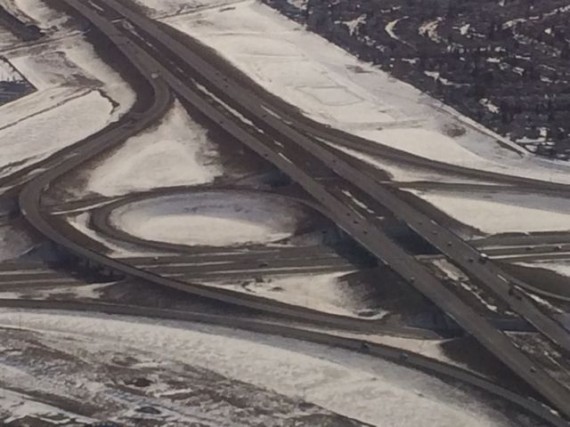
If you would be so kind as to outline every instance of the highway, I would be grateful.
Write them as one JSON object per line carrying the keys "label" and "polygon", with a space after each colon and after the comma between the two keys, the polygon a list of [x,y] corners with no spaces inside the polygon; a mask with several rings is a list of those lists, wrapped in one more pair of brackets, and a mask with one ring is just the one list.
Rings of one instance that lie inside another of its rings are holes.
{"label": "highway", "polygon": [[570,235],[566,232],[562,231],[554,233],[538,233],[511,235],[502,235],[492,236],[474,241],[473,244],[492,257],[499,259],[510,259],[513,261],[551,260],[562,259],[570,259]]}
{"label": "highway", "polygon": [[[509,191],[535,192],[563,196],[570,194],[570,185],[502,173],[487,171],[459,166],[419,156],[352,135],[348,135],[341,131],[329,128],[305,118],[303,122],[303,128],[308,134],[320,139],[332,147],[339,148],[348,148],[401,166],[419,170],[430,171],[439,175],[443,174],[450,177],[463,178],[481,182],[481,184],[469,184],[463,185],[456,183],[449,184],[443,183],[426,183],[424,188],[456,189],[481,191],[486,187],[485,183],[492,183],[494,189],[499,190],[503,188]],[[421,185],[423,183],[412,183],[407,186]]]}
{"label": "highway", "polygon": [[[253,250],[249,251],[222,251],[215,253],[189,255],[133,257],[121,258],[121,262],[127,263],[139,269],[165,277],[197,283],[211,281],[246,279],[268,276],[286,276],[299,275],[303,277],[314,274],[350,272],[360,268],[334,252],[322,247],[317,246],[306,248],[293,248],[270,251]],[[70,275],[62,266],[53,268],[47,265],[27,262],[28,263],[0,264],[0,289],[5,290],[9,288],[24,292],[30,288],[45,286],[86,284],[81,278]]]}
{"label": "highway", "polygon": [[485,253],[490,257],[497,260],[501,260],[513,262],[519,262],[526,261],[530,262],[535,261],[545,261],[568,260],[570,259],[570,248],[566,244],[562,246],[557,245],[539,244],[534,245],[512,246],[492,246],[490,247],[480,246],[480,250]]}
{"label": "highway", "polygon": [[554,427],[568,427],[568,423],[556,415],[547,407],[533,399],[526,398],[483,377],[465,369],[451,365],[411,352],[406,351],[386,345],[369,341],[363,348],[364,337],[359,337],[355,334],[345,334],[322,330],[304,328],[289,322],[263,321],[228,315],[217,315],[197,312],[96,303],[19,300],[0,300],[0,307],[22,309],[57,310],[123,315],[133,317],[166,319],[215,325],[232,329],[237,328],[258,333],[282,336],[328,346],[332,346],[363,353],[430,374],[442,379],[452,381],[459,388],[465,385],[470,386],[485,393],[490,399],[509,403],[523,413],[529,414]]}
{"label": "highway", "polygon": [[[346,198],[339,197],[339,187],[355,195],[360,190],[389,210],[456,263],[503,299],[509,306],[564,349],[570,348],[568,336],[559,325],[543,314],[527,298],[513,299],[509,293],[511,283],[508,276],[491,263],[480,264],[478,251],[394,195],[390,188],[362,173],[345,159],[286,124],[279,113],[256,95],[240,87],[238,82],[216,70],[145,17],[113,0],[104,0],[96,3],[103,6],[96,11],[78,0],[65,0],[110,38],[145,75],[155,94],[154,104],[135,121],[124,121],[114,129],[93,137],[73,156],[67,158],[59,165],[35,177],[20,194],[20,206],[26,219],[44,235],[80,258],[126,275],[214,299],[310,320],[324,320],[316,314],[274,304],[270,306],[262,300],[180,283],[95,252],[71,240],[52,225],[42,206],[42,195],[52,182],[96,155],[145,128],[165,112],[170,102],[170,93],[164,82],[176,93],[244,144],[275,165],[299,184],[321,204],[330,219],[381,261],[385,263],[441,308],[567,417],[570,413],[567,403],[570,399],[569,391],[538,367],[505,336],[449,290],[421,264],[387,237],[378,224],[377,215],[362,208],[358,202],[348,203]],[[125,16],[145,37],[125,33],[98,12],[110,8],[116,14]],[[197,80],[179,74],[180,63],[191,69]],[[348,319],[338,319],[338,325],[357,326]],[[175,59],[163,58],[167,51]],[[160,50],[160,63],[154,59]]]}
{"label": "highway", "polygon": [[[480,251],[399,198],[385,185],[364,174],[357,168],[298,131],[285,123],[284,113],[270,105],[255,93],[241,88],[239,82],[227,76],[221,76],[220,69],[213,67],[181,43],[161,30],[153,21],[132,11],[120,3],[113,0],[105,0],[100,3],[128,19],[141,33],[149,35],[143,42],[148,44],[148,38],[155,38],[161,47],[154,47],[154,53],[169,51],[197,73],[199,81],[196,85],[199,90],[203,84],[209,84],[205,94],[211,94],[214,99],[219,98],[267,133],[276,134],[283,138],[280,146],[274,147],[272,153],[283,157],[279,163],[272,162],[304,187],[311,195],[328,208],[332,208],[337,199],[328,198],[329,203],[324,202],[326,191],[330,194],[329,188],[316,188],[315,183],[321,176],[315,173],[315,164],[319,171],[330,171],[340,179],[335,182],[335,186],[348,182],[370,196],[393,213],[395,217],[403,221],[485,287],[505,302],[516,312],[570,354],[570,336],[563,327],[542,313],[530,298],[513,298],[510,292],[515,282],[509,275],[492,264],[482,265],[476,261],[480,258]],[[369,221],[365,222],[350,212],[346,212],[342,219],[349,215],[351,223],[341,227],[366,248],[401,274],[405,269],[399,271],[384,255],[386,251],[371,250],[371,246],[363,243],[371,237],[356,238],[357,234],[367,235],[373,226]],[[162,69],[162,74],[179,95],[196,105],[204,100],[197,101],[195,94],[190,97],[187,88],[174,74],[170,69]],[[292,171],[284,162],[296,165],[305,163],[311,158],[312,171],[309,177],[303,170]],[[261,154],[268,159],[267,145]],[[400,249],[397,263],[405,255]],[[370,245],[377,246],[378,239],[374,240]],[[205,111],[209,106],[198,109]],[[164,57],[163,64],[169,59]],[[284,143],[289,149],[285,150]]]}
{"label": "highway", "polygon": [[[143,240],[127,233],[111,224],[109,217],[114,210],[127,204],[159,196],[183,194],[188,196],[205,191],[225,193],[230,192],[247,194],[251,193],[263,195],[276,194],[258,190],[254,191],[224,186],[220,187],[202,186],[182,186],[165,189],[155,190],[138,193],[131,193],[127,196],[116,197],[109,200],[101,198],[87,200],[83,203],[74,203],[70,206],[61,207],[67,212],[75,212],[75,209],[83,210],[88,206],[91,210],[91,224],[93,229],[108,237],[130,243],[140,247],[154,248],[163,251],[197,253],[205,254],[213,249],[207,246],[199,247]],[[529,247],[487,248],[482,244],[476,246],[494,260],[535,261],[549,259],[553,256],[552,251],[560,257],[569,256],[550,245],[532,247],[529,252]],[[570,288],[562,283],[552,284],[551,281],[538,280],[534,283],[525,283],[515,278],[517,285],[536,294],[562,301],[570,301]],[[318,264],[321,256],[322,247],[275,249],[275,258],[290,256],[282,251],[295,252],[301,266],[306,259],[312,259]],[[268,248],[264,246],[254,246],[243,252],[243,261],[255,264],[257,259],[262,263],[271,263],[263,257]],[[289,198],[292,202],[302,204],[326,217],[326,215],[321,206],[303,197],[279,196]],[[354,268],[370,267],[374,266],[368,261],[362,261],[360,256],[351,256]],[[502,264],[504,270],[513,271],[514,266]],[[349,256],[345,250],[343,256]],[[563,282],[562,278],[556,282]],[[530,237],[536,238],[540,235]],[[349,265],[348,260],[344,262]]]}
{"label": "highway", "polygon": [[[87,203],[91,212],[91,225],[93,229],[106,236],[136,245],[157,249],[161,251],[179,252],[202,253],[212,250],[210,246],[192,246],[167,242],[144,240],[131,235],[113,224],[109,217],[115,210],[137,202],[168,196],[183,196],[189,200],[194,196],[206,193],[211,194],[219,194],[220,199],[226,194],[261,197],[271,200],[277,200],[281,202],[289,202],[302,208],[309,214],[321,214],[323,218],[319,218],[324,222],[324,214],[320,205],[305,197],[288,195],[286,188],[279,191],[255,190],[223,185],[199,185],[197,186],[180,186],[140,192],[132,192],[125,196],[108,199],[98,199]],[[321,232],[334,232],[326,228],[335,229],[334,223],[328,224],[324,223]],[[265,245],[253,245],[252,249],[259,251],[267,250]],[[80,210],[85,208],[79,204],[75,203],[70,207],[74,210],[78,205]],[[57,211],[69,211],[67,207],[59,207]]]}
{"label": "highway", "polygon": [[[312,166],[310,174],[298,167],[310,159],[311,166],[317,165],[316,171],[327,170],[342,179],[334,183],[347,182],[370,195],[411,227],[508,304],[515,311],[566,350],[570,349],[570,339],[563,327],[540,311],[529,297],[513,298],[510,291],[514,284],[507,274],[491,264],[483,265],[478,262],[480,254],[476,249],[393,195],[389,190],[358,171],[347,162],[287,125],[280,119],[280,115],[254,94],[240,89],[239,83],[226,76],[221,75],[219,69],[215,69],[180,43],[165,33],[148,19],[111,0],[105,0],[102,4],[127,18],[145,37],[140,43],[149,45],[148,38],[155,38],[160,45],[152,50],[156,54],[168,50],[198,74],[201,81],[196,86],[201,96],[188,87],[188,81],[182,82],[175,73],[180,64],[174,62],[170,68],[162,67],[161,73],[176,92],[221,126],[255,151],[272,162],[302,186],[332,213],[328,216],[357,241],[409,281],[476,337],[503,360],[529,381],[533,382],[537,377],[535,367],[502,336],[473,313],[468,313],[469,308],[443,286],[428,272],[392,242],[370,221],[354,213],[355,209],[351,209],[334,197],[324,183],[323,175],[316,177]],[[271,149],[261,141],[259,135],[254,138],[235,123],[235,119],[253,123],[265,133],[277,134],[282,138],[278,147]],[[211,99],[223,98],[223,103],[240,112],[232,121],[227,115],[220,114],[211,104],[203,100],[203,95],[210,95]],[[211,88],[203,89],[203,83],[211,84]],[[162,58],[161,65],[168,63],[168,58]],[[325,179],[330,186],[330,174]],[[541,387],[547,395],[552,392]],[[560,400],[557,407],[564,408]],[[569,391],[560,389],[565,395]]]}
{"label": "highway", "polygon": [[[521,266],[510,262],[510,257],[501,262],[502,257],[493,258],[495,262],[500,264],[502,269],[509,271],[515,278],[512,278],[520,289],[527,291],[538,296],[542,296],[557,301],[570,302],[570,288],[568,285],[568,280],[564,277],[553,272],[544,269],[538,264],[534,267]],[[431,255],[429,256],[419,256],[418,258],[427,265],[431,264],[437,266],[435,263],[446,259],[441,255]],[[521,272],[526,277],[530,277],[531,281],[526,282],[516,278]],[[532,261],[536,261],[533,257]]]}

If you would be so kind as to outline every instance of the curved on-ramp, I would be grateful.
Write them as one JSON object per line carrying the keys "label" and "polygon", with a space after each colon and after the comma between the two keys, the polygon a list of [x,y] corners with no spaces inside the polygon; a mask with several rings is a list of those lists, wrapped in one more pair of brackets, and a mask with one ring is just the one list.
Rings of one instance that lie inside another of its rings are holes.
{"label": "curved on-ramp", "polygon": [[157,65],[153,59],[129,40],[107,20],[102,18],[81,3],[71,0],[68,3],[86,13],[90,20],[108,36],[112,39],[127,58],[135,65],[154,93],[152,105],[143,113],[138,113],[135,118],[128,117],[121,121],[120,125],[107,132],[103,131],[89,138],[82,146],[82,152],[67,158],[60,164],[42,173],[29,182],[20,193],[19,198],[20,209],[28,222],[50,240],[80,259],[121,274],[202,297],[261,311],[268,311],[275,314],[345,329],[373,331],[377,328],[372,321],[333,314],[326,314],[318,311],[264,298],[223,289],[216,289],[203,285],[179,282],[132,266],[85,247],[59,231],[49,220],[49,216],[42,209],[42,194],[49,188],[51,183],[95,156],[117,145],[129,137],[142,131],[162,117],[171,105],[172,97],[169,87],[162,78],[158,77]]}
{"label": "curved on-ramp", "polygon": [[[489,263],[484,266],[472,261],[480,256],[478,251],[449,231],[411,208],[378,183],[351,165],[284,122],[281,116],[255,94],[244,90],[236,80],[224,74],[186,46],[167,34],[155,23],[116,0],[98,0],[102,4],[128,19],[137,29],[138,42],[146,47],[152,45],[151,50],[171,67],[161,65],[161,73],[176,92],[241,142],[271,162],[292,178],[327,208],[328,216],[358,242],[400,274],[410,283],[449,314],[455,321],[472,334],[488,349],[542,394],[564,414],[570,418],[570,409],[567,404],[570,399],[570,391],[552,378],[544,369],[536,366],[529,357],[455,295],[447,289],[429,272],[389,239],[379,228],[372,225],[367,218],[360,217],[328,191],[327,182],[314,179],[312,172],[305,167],[299,152],[307,159],[324,166],[369,195],[393,212],[427,240],[493,291],[512,308],[544,334],[563,348],[570,349],[570,338],[562,326],[539,310],[529,298],[512,298],[509,293],[510,285],[506,274]],[[243,119],[233,113],[223,114],[212,105],[212,100],[219,97],[251,119],[263,132],[276,133],[288,146],[288,153],[298,157],[299,164],[292,162],[251,127],[244,129]],[[214,89],[213,99],[206,100],[202,84],[207,85],[206,93]],[[165,50],[177,58],[174,62],[160,55]],[[197,76],[201,84],[188,79],[188,74]],[[177,75],[179,68],[187,71],[183,79]]]}
{"label": "curved on-ramp", "polygon": [[[82,258],[130,276],[188,292],[188,286],[182,286],[177,282],[147,273],[87,249],[60,234],[44,216],[41,210],[41,201],[42,193],[55,179],[76,167],[92,156],[115,144],[128,134],[127,129],[137,132],[142,130],[151,122],[151,118],[159,112],[163,113],[169,102],[169,91],[161,78],[153,78],[159,69],[164,72],[146,53],[136,46],[110,23],[76,0],[65,0],[68,4],[77,9],[112,39],[132,62],[137,64],[151,84],[157,96],[151,109],[145,113],[141,119],[113,130],[103,138],[93,139],[93,144],[86,146],[81,154],[40,175],[27,185],[20,195],[20,205],[25,216],[36,228],[50,239]],[[526,380],[547,397],[554,405],[567,415],[567,400],[561,399],[566,393],[541,370],[536,368],[529,376],[529,361],[514,351],[511,344],[493,328],[476,316],[458,310],[462,305],[458,303],[454,305],[446,299],[449,295],[434,294],[426,285],[431,282],[431,277],[424,277],[423,268],[417,267],[415,273],[418,280],[417,286],[451,312],[457,319],[481,341],[496,354],[506,359],[508,364]],[[321,202],[338,207],[339,214],[331,212],[334,220],[349,229],[353,229],[353,236],[367,247],[374,247],[391,259],[391,265],[402,265],[402,269],[410,268],[410,262],[392,258],[391,250],[399,250],[377,233],[369,233],[364,227],[358,226],[356,231],[351,219],[349,224],[346,218],[338,217],[346,208],[336,204],[326,193],[317,197]],[[276,159],[274,153],[251,142],[251,135],[246,135],[226,118],[216,120],[223,128],[242,136],[242,140],[250,141],[250,146],[291,175],[297,174],[294,166],[281,159]],[[198,295],[259,309],[267,309],[266,302],[195,287],[191,291]],[[272,310],[283,314],[299,316],[299,309],[294,313],[284,307],[277,311],[275,305]],[[321,193],[317,185],[304,179],[305,186],[314,192]],[[325,156],[329,162],[336,163],[337,159],[328,152]],[[186,92],[184,87],[170,81],[180,93]],[[510,351],[498,351],[496,346],[510,348]],[[307,314],[306,318],[312,320],[323,320]],[[345,167],[338,161],[337,168]],[[200,103],[195,97],[191,96],[195,102]],[[544,384],[551,384],[547,388]]]}
{"label": "curved on-ramp", "polygon": [[236,328],[262,334],[281,336],[328,346],[333,346],[374,356],[402,366],[418,370],[444,379],[461,382],[484,392],[491,396],[510,403],[523,412],[534,416],[556,427],[569,427],[568,423],[555,414],[551,409],[532,399],[526,398],[496,384],[482,376],[456,366],[450,365],[425,356],[386,345],[329,333],[317,330],[306,329],[283,324],[222,315],[206,314],[205,313],[142,307],[86,302],[42,301],[34,300],[0,300],[0,307],[19,309],[77,311],[148,318],[149,317],[198,323],[203,323],[232,329]]}

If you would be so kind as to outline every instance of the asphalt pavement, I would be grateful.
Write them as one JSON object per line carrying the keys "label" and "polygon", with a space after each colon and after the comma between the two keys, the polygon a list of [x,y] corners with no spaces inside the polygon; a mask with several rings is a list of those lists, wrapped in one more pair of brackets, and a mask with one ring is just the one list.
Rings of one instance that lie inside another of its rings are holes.
{"label": "asphalt pavement", "polygon": [[[543,314],[526,298],[512,298],[510,291],[513,285],[508,275],[489,262],[480,262],[480,252],[394,195],[389,187],[372,179],[312,139],[290,126],[265,101],[249,91],[167,34],[149,19],[113,0],[103,0],[97,2],[125,17],[141,31],[147,46],[159,43],[149,49],[152,54],[165,48],[183,65],[192,69],[203,83],[207,84],[206,91],[189,78],[183,80],[167,64],[156,61],[143,51],[139,40],[134,41],[89,7],[75,0],[65,0],[111,38],[153,83],[156,94],[163,78],[175,92],[240,141],[271,162],[297,182],[325,208],[329,218],[380,260],[389,266],[446,312],[493,353],[538,391],[565,416],[570,416],[570,392],[534,363],[507,338],[450,291],[422,265],[387,237],[370,215],[338,198],[331,189],[335,180],[323,179],[335,175],[337,180],[364,192],[372,197],[505,301],[517,312],[564,349],[570,349],[570,339],[557,323]],[[161,99],[155,100],[153,114],[147,111],[141,119],[105,134],[107,144],[103,146],[89,145],[74,158],[69,158],[58,168],[51,169],[32,181],[20,195],[20,204],[27,219],[46,236],[72,252],[97,264],[157,283],[217,299],[261,309],[268,309],[267,301],[258,300],[181,284],[141,270],[82,247],[58,233],[41,211],[41,194],[55,178],[78,166],[87,159],[146,127],[158,113],[163,113],[169,98],[163,94]],[[242,114],[253,119],[254,127],[250,127],[222,102],[215,102],[216,93]],[[302,311],[274,304],[270,309],[281,310],[283,314],[298,314]],[[318,319],[317,315],[305,313],[306,318]],[[349,324],[349,319],[339,319],[339,323]]]}

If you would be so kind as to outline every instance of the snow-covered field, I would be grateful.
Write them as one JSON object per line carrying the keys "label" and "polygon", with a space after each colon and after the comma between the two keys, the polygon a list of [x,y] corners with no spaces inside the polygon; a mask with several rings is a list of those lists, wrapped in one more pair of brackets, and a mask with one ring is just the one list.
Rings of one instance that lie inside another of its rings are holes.
{"label": "snow-covered field", "polygon": [[124,257],[135,256],[147,256],[162,255],[166,253],[163,251],[157,252],[134,246],[124,242],[116,241],[106,236],[102,235],[90,227],[90,215],[87,211],[76,215],[71,215],[67,217],[68,223],[79,232],[106,248],[108,254],[112,256],[120,256]]}
{"label": "snow-covered field", "polygon": [[374,156],[352,149],[335,144],[334,147],[339,150],[346,153],[363,162],[387,173],[392,181],[401,183],[416,182],[434,182],[457,183],[463,183],[472,184],[474,183],[491,185],[493,183],[472,180],[430,170],[414,168],[406,165],[384,159],[379,156]]}
{"label": "snow-covered field", "polygon": [[[13,65],[6,60],[0,55],[0,106],[6,104],[24,96],[33,91],[33,87],[29,84]],[[3,36],[0,33],[0,38]]]}
{"label": "snow-covered field", "polygon": [[[227,7],[212,7],[205,10],[166,18],[165,22],[211,46],[262,86],[304,111],[309,116],[318,121],[402,150],[452,164],[553,181],[570,182],[570,165],[545,161],[528,154],[515,145],[444,106],[407,84],[392,78],[384,72],[359,60],[316,35],[303,30],[301,25],[288,20],[272,9],[253,0],[246,0]],[[466,133],[457,137],[448,137],[449,129],[463,128]]]}
{"label": "snow-covered field", "polygon": [[50,8],[41,0],[0,0],[0,6],[4,7],[11,14],[27,24],[33,24],[39,26],[46,34],[54,33],[62,30],[62,28],[67,21],[68,17]]}
{"label": "snow-covered field", "polygon": [[[359,426],[363,423],[380,426],[421,427],[537,426],[531,420],[525,421],[513,414],[500,414],[479,396],[463,388],[451,386],[433,377],[377,359],[341,350],[280,338],[202,325],[102,316],[59,314],[5,310],[0,313],[0,333],[3,345],[20,350],[0,353],[0,367],[4,389],[17,388],[18,394],[0,391],[0,406],[10,409],[10,402],[25,395],[34,396],[21,410],[3,416],[24,416],[28,411],[38,416],[54,416],[52,411],[63,398],[80,413],[91,407],[91,417],[112,419],[129,426],[136,425],[136,416],[143,417],[140,407],[153,407],[156,413],[145,415],[161,425],[189,425],[193,422],[214,427],[297,425],[301,426],[328,425]],[[66,420],[73,418],[73,414],[67,414]]]}
{"label": "snow-covered field", "polygon": [[294,234],[299,224],[306,214],[301,207],[295,205],[289,200],[274,196],[239,192],[206,192],[154,197],[124,205],[111,212],[110,222],[115,227],[137,237],[147,240],[190,245],[228,246],[253,243],[268,243],[284,239]]}
{"label": "snow-covered field", "polygon": [[[5,51],[3,55],[10,65],[3,64],[0,71],[3,76],[10,70],[10,76],[14,76],[14,68],[38,90],[33,93],[0,107],[0,148],[2,152],[0,159],[0,176],[6,176],[43,159],[63,148],[72,144],[96,132],[117,119],[134,103],[135,95],[126,82],[95,53],[93,47],[80,36],[57,37],[39,46],[20,47]],[[13,8],[21,8],[23,14],[42,24],[43,28],[58,29],[67,18],[49,8],[39,0],[4,0]]]}
{"label": "snow-covered field", "polygon": [[565,199],[534,194],[522,194],[502,192],[498,193],[474,193],[470,194],[450,192],[426,191],[410,191],[433,205],[460,222],[490,234],[514,232],[531,232],[564,231],[570,230],[570,201]]}
{"label": "snow-covered field", "polygon": [[[67,99],[57,108],[46,111],[36,116],[27,117],[26,120],[15,123],[6,127],[0,131],[1,145],[3,152],[0,165],[2,169],[0,175],[5,176],[14,172],[24,165],[32,164],[45,158],[51,154],[88,136],[107,125],[113,108],[111,103],[98,92],[86,91],[75,98]],[[9,103],[6,107],[14,107]]]}
{"label": "snow-covered field", "polygon": [[212,181],[223,172],[217,161],[217,155],[207,136],[207,130],[192,120],[181,104],[177,101],[159,125],[130,139],[115,152],[93,167],[87,174],[85,190],[108,196],[112,196],[163,187],[204,184]]}
{"label": "snow-covered field", "polygon": [[[208,285],[254,294],[279,301],[328,313],[352,317],[359,317],[378,320],[390,313],[374,306],[374,301],[369,299],[362,289],[352,289],[343,279],[347,272],[339,272],[337,273],[324,273],[320,274],[280,276],[273,277],[263,276],[258,279],[245,280],[232,280],[221,282],[207,282]],[[318,259],[314,262],[318,265]]]}

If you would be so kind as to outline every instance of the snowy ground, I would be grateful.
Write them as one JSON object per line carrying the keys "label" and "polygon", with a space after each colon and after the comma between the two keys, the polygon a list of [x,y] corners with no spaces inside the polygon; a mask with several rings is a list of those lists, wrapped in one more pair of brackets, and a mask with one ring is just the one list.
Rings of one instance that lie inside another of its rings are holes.
{"label": "snowy ground", "polygon": [[[39,416],[55,416],[53,407],[70,406],[77,416],[99,419],[113,419],[128,426],[140,425],[140,417],[152,425],[189,425],[194,422],[206,426],[270,426],[299,425],[359,426],[365,423],[381,426],[417,427],[496,426],[538,426],[531,420],[524,420],[513,414],[500,414],[478,395],[464,389],[451,386],[427,375],[362,355],[291,340],[208,326],[103,316],[98,317],[3,310],[0,314],[0,322],[3,347],[13,350],[0,353],[3,387],[8,390],[18,388],[18,393],[0,390],[4,420],[11,416],[22,417],[29,413]],[[31,397],[17,412],[14,400],[25,401],[24,395]],[[74,415],[68,413],[63,425],[70,425]],[[153,408],[153,414],[143,414],[142,407]]]}
{"label": "snowy ground", "polygon": [[433,205],[458,221],[489,234],[516,232],[531,232],[566,231],[570,230],[570,201],[565,199],[534,194],[500,193],[473,193],[468,196],[464,193],[433,191],[410,191]]}
{"label": "snowy ground", "polygon": [[14,289],[8,290],[0,287],[0,299],[19,299],[50,300],[54,299],[77,300],[95,300],[99,299],[102,291],[113,284],[107,283],[83,284],[78,283],[73,285],[60,284],[54,283],[31,287],[24,285],[19,289]]}
{"label": "snowy ground", "polygon": [[[303,30],[300,25],[288,20],[275,11],[253,0],[246,0],[227,7],[212,7],[202,11],[170,17],[165,22],[211,46],[257,82],[269,90],[299,108],[316,120],[378,142],[423,156],[454,164],[553,181],[570,182],[569,165],[562,163],[553,163],[530,156],[517,146],[503,139],[423,94],[411,86],[396,80],[380,70],[362,62],[316,35]],[[457,128],[466,131],[462,136],[450,137]]]}
{"label": "snowy ground", "polygon": [[362,288],[358,289],[352,288],[343,279],[347,272],[338,272],[338,273],[280,276],[271,277],[263,276],[249,280],[231,280],[220,282],[207,282],[208,285],[254,294],[279,301],[323,312],[352,317],[358,317],[378,320],[390,313],[377,307]]}
{"label": "snowy ground", "polygon": [[6,60],[5,60],[0,57],[0,82],[16,82],[24,80],[22,75]]}
{"label": "snowy ground", "polygon": [[19,40],[10,32],[7,30],[2,26],[0,26],[0,53],[4,50],[13,46],[17,44]]}
{"label": "snowy ground", "polygon": [[116,151],[87,172],[85,190],[108,196],[112,196],[147,190],[159,187],[168,187],[182,185],[196,185],[210,182],[222,173],[221,168],[217,162],[217,155],[207,136],[207,130],[192,120],[180,103],[176,102],[172,108],[159,125],[130,139]]}
{"label": "snowy ground", "polygon": [[234,3],[238,3],[243,0],[134,0],[135,2],[144,7],[149,9],[151,16],[157,18],[183,14],[207,8],[230,5]]}
{"label": "snowy ground", "polygon": [[8,223],[9,224],[0,224],[0,262],[3,261],[16,258],[22,255],[32,248],[32,243],[28,235],[27,235],[22,231]]}
{"label": "snowy ground", "polygon": [[451,175],[447,173],[438,173],[435,171],[415,168],[402,164],[384,159],[379,156],[375,156],[371,155],[335,144],[334,148],[352,156],[357,159],[375,168],[387,173],[391,181],[400,183],[417,182],[434,182],[478,184],[485,184],[492,185],[493,183],[464,178]]}
{"label": "snowy ground", "polygon": [[0,0],[0,6],[4,7],[8,12],[27,24],[36,25],[41,28],[44,33],[51,34],[63,30],[62,28],[67,21],[68,17],[50,8],[41,0]]}
{"label": "snowy ground", "polygon": [[254,243],[268,243],[284,239],[293,235],[306,214],[304,210],[289,200],[274,196],[239,192],[203,192],[186,194],[155,197],[124,205],[114,210],[110,216],[110,221],[113,226],[137,237],[147,240],[189,245],[227,246]]}
{"label": "snowy ground", "polygon": [[546,262],[526,262],[516,263],[519,265],[527,267],[546,269],[565,277],[570,279],[570,262],[560,260],[562,261]]}
{"label": "snowy ground", "polygon": [[[135,95],[125,81],[96,55],[92,46],[79,36],[58,37],[38,45],[24,46],[2,52],[8,62],[36,88],[36,92],[0,107],[0,147],[2,154],[0,161],[0,177],[6,176],[43,159],[63,148],[72,144],[96,132],[117,119],[130,108],[135,99]],[[4,0],[16,7],[22,7],[23,13],[42,23],[42,27],[58,29],[65,18],[48,8],[40,0]],[[5,64],[1,70],[7,70]]]}
{"label": "snowy ground", "polygon": [[76,215],[71,215],[67,217],[67,221],[71,226],[84,235],[103,246],[107,250],[107,254],[111,256],[129,257],[132,256],[147,256],[162,255],[166,253],[163,251],[157,252],[134,246],[124,242],[117,241],[102,235],[90,227],[90,215],[87,211]]}

